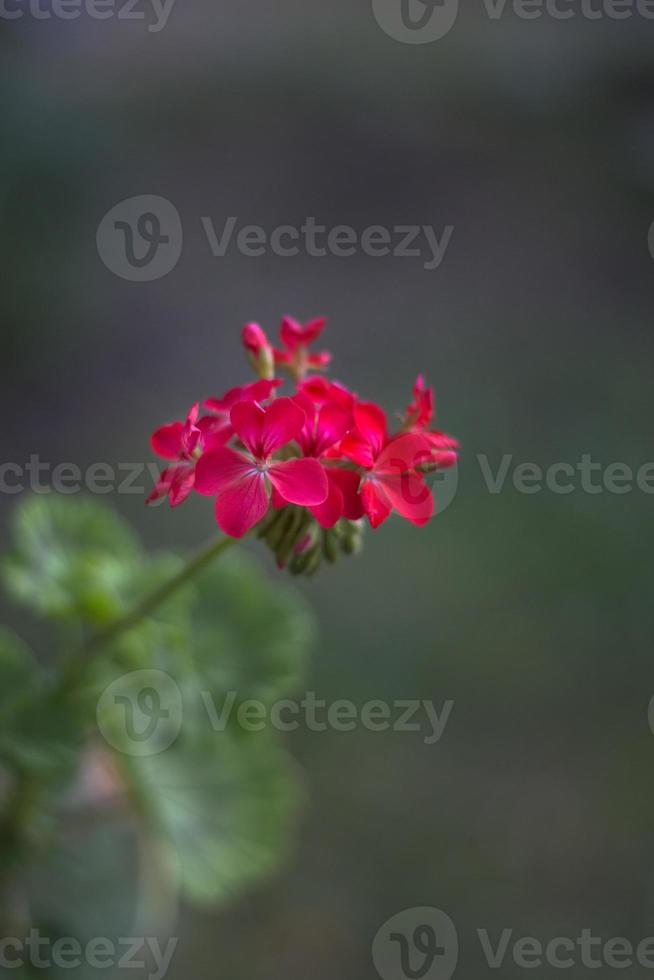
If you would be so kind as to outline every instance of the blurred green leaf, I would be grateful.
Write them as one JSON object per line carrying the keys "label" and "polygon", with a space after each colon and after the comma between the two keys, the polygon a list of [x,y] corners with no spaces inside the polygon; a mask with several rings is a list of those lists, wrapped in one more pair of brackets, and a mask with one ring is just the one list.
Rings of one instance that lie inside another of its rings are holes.
{"label": "blurred green leaf", "polygon": [[101,624],[108,622],[121,612],[120,593],[130,569],[130,565],[139,555],[138,545],[129,527],[107,507],[86,498],[69,499],[49,495],[29,499],[19,507],[15,514],[13,526],[15,545],[9,556],[3,560],[1,568],[7,589],[16,600],[30,607],[39,614],[60,617],[78,617],[90,623]]}
{"label": "blurred green leaf", "polygon": [[24,772],[38,772],[47,781],[56,780],[64,773],[68,773],[75,764],[80,734],[74,712],[67,706],[58,706],[50,701],[50,690],[45,672],[41,670],[28,649],[18,638],[4,629],[0,629],[0,758],[6,765]]}
{"label": "blurred green leaf", "polygon": [[229,691],[236,692],[237,700],[256,699],[268,704],[291,691],[300,679],[307,650],[314,633],[312,615],[300,596],[293,588],[278,580],[272,582],[264,574],[256,561],[244,554],[231,554],[205,572],[196,582],[197,600],[192,613],[192,651],[198,673],[213,696],[220,696]]}
{"label": "blurred green leaf", "polygon": [[287,851],[298,794],[289,759],[279,748],[270,733],[263,732],[249,735],[210,734],[199,740],[180,739],[174,746],[157,755],[129,760],[129,767],[138,784],[138,790],[144,809],[158,829],[166,846],[169,870],[187,898],[201,905],[215,904],[238,892],[249,882],[273,871]]}

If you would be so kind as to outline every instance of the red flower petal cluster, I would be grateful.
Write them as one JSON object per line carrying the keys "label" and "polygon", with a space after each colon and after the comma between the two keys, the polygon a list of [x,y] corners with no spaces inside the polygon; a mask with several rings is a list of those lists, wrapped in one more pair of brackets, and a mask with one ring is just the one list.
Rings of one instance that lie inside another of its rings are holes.
{"label": "red flower petal cluster", "polygon": [[[326,323],[322,317],[303,324],[287,316],[281,322],[279,347],[272,345],[260,325],[251,323],[244,327],[241,340],[260,380],[229,389],[221,398],[208,398],[202,403],[208,413],[200,417],[199,402],[192,407],[186,419],[163,426],[155,431],[150,441],[156,454],[174,462],[162,472],[149,501],[168,495],[172,507],[181,503],[193,490],[215,498],[215,520],[226,534],[239,538],[256,525],[269,528],[284,521],[275,512],[289,510],[288,526],[293,528],[295,555],[303,555],[317,533],[359,521],[365,515],[374,529],[394,511],[418,526],[426,524],[433,514],[433,499],[424,475],[435,469],[453,465],[457,458],[458,441],[431,426],[434,412],[433,393],[420,374],[397,432],[389,432],[386,414],[376,403],[363,400],[340,383],[313,372],[325,370],[332,357],[327,351],[311,352]],[[282,380],[273,376],[276,368],[288,373],[295,388],[289,396],[277,396]],[[285,537],[279,530],[270,540]]]}

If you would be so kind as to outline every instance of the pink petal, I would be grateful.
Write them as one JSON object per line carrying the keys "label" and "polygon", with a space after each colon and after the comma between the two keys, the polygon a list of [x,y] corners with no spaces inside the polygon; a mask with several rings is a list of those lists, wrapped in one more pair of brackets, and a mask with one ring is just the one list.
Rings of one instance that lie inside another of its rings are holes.
{"label": "pink petal", "polygon": [[186,500],[194,487],[195,479],[195,467],[192,465],[183,465],[177,468],[171,483],[169,494],[169,499],[171,507],[177,507]]}
{"label": "pink petal", "polygon": [[323,351],[308,355],[307,360],[310,366],[317,368],[326,367],[332,361],[332,354],[327,351]]}
{"label": "pink petal", "polygon": [[178,467],[170,467],[163,470],[160,474],[152,491],[146,500],[146,505],[168,495],[175,472]]}
{"label": "pink petal", "polygon": [[339,453],[356,463],[368,469],[372,468],[374,464],[373,454],[369,443],[354,433],[350,433],[344,437],[338,448]]}
{"label": "pink petal", "polygon": [[218,417],[206,416],[198,421],[198,427],[202,435],[202,448],[205,453],[224,445],[233,436],[233,429],[227,417]]}
{"label": "pink petal", "polygon": [[239,481],[249,476],[254,472],[258,472],[251,458],[228,447],[221,447],[206,453],[199,459],[196,465],[195,489],[203,495],[214,496],[224,491]]}
{"label": "pink petal", "polygon": [[158,455],[166,459],[178,459],[182,451],[182,434],[184,430],[184,423],[177,421],[176,422],[162,426],[153,433],[150,440],[153,451]]}
{"label": "pink petal", "polygon": [[459,448],[459,441],[455,438],[441,431],[429,431],[424,433],[425,436],[431,445],[437,449],[455,449]]}
{"label": "pink petal", "polygon": [[342,439],[352,426],[352,414],[335,404],[326,404],[319,412],[315,436],[315,445],[314,452],[316,456],[321,456],[325,450],[336,444]]}
{"label": "pink petal", "polygon": [[303,343],[309,345],[316,341],[321,334],[326,324],[326,317],[318,317],[306,323],[302,329],[302,335]]}
{"label": "pink petal", "polygon": [[235,431],[242,441],[257,459],[263,456],[261,449],[265,415],[265,410],[254,400],[243,400],[234,405],[230,413],[231,423]]}
{"label": "pink petal", "polygon": [[330,484],[335,483],[339,488],[343,496],[344,505],[343,516],[350,520],[358,520],[363,516],[364,512],[361,496],[359,492],[361,479],[359,471],[333,467],[327,467],[326,470]]}
{"label": "pink petal", "polygon": [[220,528],[227,534],[233,537],[240,538],[264,517],[269,507],[269,497],[263,473],[255,470],[235,484],[231,486],[219,495],[216,500],[215,511],[216,520]]}
{"label": "pink petal", "polygon": [[272,484],[287,502],[305,506],[315,506],[322,503],[326,500],[328,492],[328,481],[324,469],[317,460],[308,458],[290,460],[273,464],[268,470],[268,475]]}
{"label": "pink petal", "polygon": [[376,474],[385,473],[391,473],[400,474],[411,470],[430,459],[432,454],[427,440],[422,434],[414,433],[410,433],[396,437],[390,441],[376,460],[374,469]]}
{"label": "pink petal", "polygon": [[354,419],[357,430],[365,441],[369,443],[374,458],[380,453],[386,440],[387,428],[386,415],[380,407],[372,402],[360,402],[354,406]]}
{"label": "pink petal", "polygon": [[434,514],[434,501],[431,493],[422,476],[411,473],[403,473],[401,474],[385,474],[378,480],[388,500],[401,516],[420,526],[426,524]]}
{"label": "pink petal", "polygon": [[265,333],[259,325],[255,323],[250,323],[245,325],[242,331],[242,341],[247,350],[256,355],[262,347],[268,347],[269,343]]}
{"label": "pink petal", "polygon": [[299,436],[305,421],[305,414],[291,398],[281,397],[272,402],[265,411],[263,426],[261,449],[261,455],[265,458],[278,449]]}
{"label": "pink petal", "polygon": [[282,320],[280,331],[280,338],[285,347],[290,351],[294,351],[302,340],[302,327],[294,318],[286,316]]}
{"label": "pink petal", "polygon": [[287,502],[281,495],[273,484],[271,492],[271,504],[274,509],[280,509],[287,506]]}
{"label": "pink petal", "polygon": [[339,488],[335,485],[330,484],[328,496],[324,503],[310,508],[311,513],[322,527],[327,529],[333,527],[343,515],[343,496]]}
{"label": "pink petal", "polygon": [[284,382],[280,379],[263,379],[241,386],[237,386],[230,389],[220,398],[210,398],[204,401],[205,408],[221,413],[227,413],[239,400],[253,400],[261,402],[266,401],[271,395],[272,391]]}
{"label": "pink petal", "polygon": [[376,528],[388,518],[392,511],[392,507],[382,489],[377,483],[371,480],[365,480],[362,485],[361,490],[362,503],[366,514],[370,521],[371,527]]}

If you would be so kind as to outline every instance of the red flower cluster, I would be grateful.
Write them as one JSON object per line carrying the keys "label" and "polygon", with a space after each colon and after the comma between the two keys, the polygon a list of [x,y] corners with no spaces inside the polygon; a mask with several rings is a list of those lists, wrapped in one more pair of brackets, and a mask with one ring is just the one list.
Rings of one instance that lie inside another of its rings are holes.
{"label": "red flower cluster", "polygon": [[[424,474],[456,463],[458,443],[452,437],[430,428],[433,415],[433,392],[419,375],[397,432],[391,435],[384,411],[374,402],[364,401],[341,384],[309,371],[324,371],[331,359],[329,352],[310,352],[310,347],[320,336],[326,321],[318,318],[304,325],[286,316],[280,328],[280,347],[273,346],[260,326],[251,322],[242,331],[243,345],[260,379],[203,402],[208,413],[200,417],[199,402],[192,407],[186,419],[162,426],[152,435],[151,444],[157,454],[174,462],[162,473],[148,502],[167,495],[173,507],[183,502],[192,490],[214,497],[217,525],[230,536],[241,537],[257,524],[267,532],[275,524],[281,527],[280,512],[291,511],[286,534],[268,535],[277,548],[283,538],[287,543],[291,526],[293,551],[299,555],[314,545],[317,532],[339,527],[347,537],[347,525],[367,516],[374,529],[394,511],[417,525],[424,525],[433,514],[433,499]],[[282,380],[273,376],[277,368],[289,373],[295,389],[289,398],[276,395]]]}

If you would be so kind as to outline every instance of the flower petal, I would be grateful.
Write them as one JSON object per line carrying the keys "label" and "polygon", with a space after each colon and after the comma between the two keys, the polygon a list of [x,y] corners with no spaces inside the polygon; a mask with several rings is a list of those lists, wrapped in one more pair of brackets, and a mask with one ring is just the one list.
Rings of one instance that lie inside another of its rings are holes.
{"label": "flower petal", "polygon": [[185,464],[177,468],[170,485],[169,496],[170,507],[177,507],[186,500],[194,487],[195,479],[195,467],[191,464]]}
{"label": "flower petal", "polygon": [[221,413],[228,413],[232,406],[242,400],[253,400],[261,402],[266,401],[271,395],[272,391],[283,383],[282,379],[263,379],[241,386],[237,386],[230,389],[220,398],[209,398],[205,400],[204,405],[208,409]]}
{"label": "flower petal", "polygon": [[399,514],[415,524],[421,526],[427,523],[433,515],[434,509],[434,502],[433,497],[423,477],[412,473],[384,474],[379,481],[388,500]]}
{"label": "flower petal", "polygon": [[338,448],[339,453],[344,456],[367,469],[371,469],[374,464],[373,454],[369,443],[353,432],[344,437]]}
{"label": "flower petal", "polygon": [[399,474],[413,470],[417,466],[429,460],[432,454],[429,444],[422,434],[414,433],[410,433],[396,437],[391,440],[384,449],[375,462],[375,473],[392,473]]}
{"label": "flower petal", "polygon": [[174,466],[165,469],[161,472],[150,495],[146,499],[146,504],[149,504],[163,497],[168,495],[175,472],[179,468]]}
{"label": "flower petal", "polygon": [[264,458],[297,437],[302,430],[305,420],[305,415],[301,408],[290,397],[282,397],[276,399],[265,411],[263,426],[261,450]]}
{"label": "flower petal", "polygon": [[269,496],[264,476],[262,472],[255,470],[220,494],[216,499],[215,510],[216,521],[221,529],[227,534],[233,537],[240,538],[264,517],[268,510],[269,504]]}
{"label": "flower petal", "polygon": [[321,504],[310,508],[312,514],[323,528],[332,528],[343,515],[344,505],[343,493],[336,482],[329,478],[329,484],[328,495],[325,501]]}
{"label": "flower petal", "polygon": [[177,421],[158,428],[151,436],[151,445],[154,452],[158,455],[166,459],[179,459],[182,449],[182,435],[185,427],[183,422]]}
{"label": "flower petal", "polygon": [[328,481],[324,469],[317,460],[309,458],[302,458],[276,463],[268,469],[268,475],[272,484],[287,502],[305,506],[315,506],[324,502],[328,494]]}
{"label": "flower petal", "polygon": [[220,447],[204,454],[197,462],[195,486],[196,490],[203,495],[214,496],[224,491],[239,481],[257,471],[254,462],[251,458],[228,447]]}
{"label": "flower petal", "polygon": [[366,480],[362,483],[361,490],[361,495],[363,507],[372,527],[376,528],[388,518],[392,511],[392,507],[385,495],[381,487],[373,480]]}
{"label": "flower petal", "polygon": [[259,458],[263,457],[262,446],[262,436],[264,427],[265,411],[255,400],[243,400],[233,406],[230,413],[231,424],[239,437],[245,445],[255,457]]}
{"label": "flower petal", "polygon": [[352,414],[335,404],[327,404],[319,411],[315,435],[315,456],[321,456],[325,450],[339,442],[353,425]]}
{"label": "flower petal", "polygon": [[358,520],[363,516],[364,510],[361,496],[359,492],[361,479],[359,471],[334,467],[328,467],[326,470],[330,483],[336,483],[342,493],[344,502],[343,516],[350,520]]}
{"label": "flower petal", "polygon": [[387,424],[385,412],[374,402],[360,402],[354,406],[354,419],[357,430],[365,441],[369,443],[374,457],[380,454],[386,440],[387,432]]}

